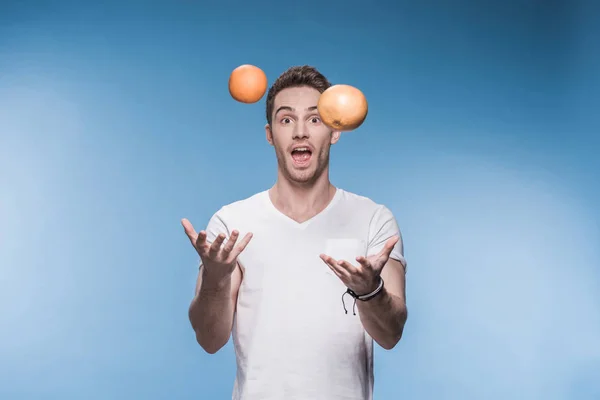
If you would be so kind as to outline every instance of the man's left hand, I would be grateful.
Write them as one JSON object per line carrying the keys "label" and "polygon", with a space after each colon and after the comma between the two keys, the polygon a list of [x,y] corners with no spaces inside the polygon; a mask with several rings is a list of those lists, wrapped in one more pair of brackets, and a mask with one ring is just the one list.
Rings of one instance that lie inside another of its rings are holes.
{"label": "man's left hand", "polygon": [[394,236],[387,241],[383,249],[378,253],[368,257],[358,256],[355,260],[360,264],[356,266],[345,260],[337,260],[325,254],[321,254],[320,257],[339,278],[346,286],[359,295],[364,295],[372,292],[378,287],[380,273],[387,262],[392,251],[395,245],[399,240],[399,236]]}

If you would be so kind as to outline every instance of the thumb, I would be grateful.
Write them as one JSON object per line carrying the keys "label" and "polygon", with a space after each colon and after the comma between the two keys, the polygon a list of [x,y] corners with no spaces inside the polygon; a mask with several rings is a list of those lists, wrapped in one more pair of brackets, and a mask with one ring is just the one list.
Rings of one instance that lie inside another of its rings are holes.
{"label": "thumb", "polygon": [[190,221],[184,218],[180,221],[183,227],[186,234],[193,245],[195,245],[197,234],[193,226]]}
{"label": "thumb", "polygon": [[383,258],[384,256],[386,260],[388,259],[399,239],[399,236],[396,235],[388,240],[385,245],[381,253],[380,253]]}

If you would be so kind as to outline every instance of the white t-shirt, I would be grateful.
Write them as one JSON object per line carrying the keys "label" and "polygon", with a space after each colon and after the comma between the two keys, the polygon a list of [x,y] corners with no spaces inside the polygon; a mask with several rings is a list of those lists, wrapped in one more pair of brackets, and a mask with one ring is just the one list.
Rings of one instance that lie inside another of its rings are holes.
{"label": "white t-shirt", "polygon": [[[388,208],[369,199],[338,188],[332,200],[324,211],[300,224],[280,212],[273,204],[266,190],[250,197],[224,206],[212,216],[207,228],[208,241],[212,242],[221,231],[228,236],[235,228],[240,232],[239,241],[248,232],[253,232],[253,238],[238,259],[245,271],[239,291],[232,334],[237,364],[232,400],[371,400],[373,391],[373,341],[362,326],[357,308],[353,316],[354,299],[348,295],[344,296],[346,312],[341,298],[347,288],[318,256],[322,253],[357,264],[355,257],[361,255],[366,256],[379,252],[389,238],[400,233],[396,220]],[[406,266],[401,238],[390,255]]]}

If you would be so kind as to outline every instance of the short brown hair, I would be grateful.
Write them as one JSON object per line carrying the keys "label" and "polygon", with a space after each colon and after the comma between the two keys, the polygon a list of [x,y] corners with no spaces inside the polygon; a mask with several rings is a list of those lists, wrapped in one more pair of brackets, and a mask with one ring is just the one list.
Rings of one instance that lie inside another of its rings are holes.
{"label": "short brown hair", "polygon": [[314,88],[322,93],[331,86],[331,84],[324,75],[319,72],[316,68],[306,65],[301,66],[294,66],[289,68],[280,75],[270,88],[267,95],[266,104],[266,115],[269,126],[272,122],[272,116],[274,104],[274,100],[277,94],[283,90],[288,88],[306,86]]}

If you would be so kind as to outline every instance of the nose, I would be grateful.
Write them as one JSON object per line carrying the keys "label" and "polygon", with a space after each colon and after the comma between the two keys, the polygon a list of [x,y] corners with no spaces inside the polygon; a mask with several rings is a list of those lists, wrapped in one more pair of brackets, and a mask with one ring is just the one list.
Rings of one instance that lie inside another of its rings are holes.
{"label": "nose", "polygon": [[293,139],[306,139],[310,137],[309,131],[307,126],[304,122],[300,122],[295,125],[293,132]]}

